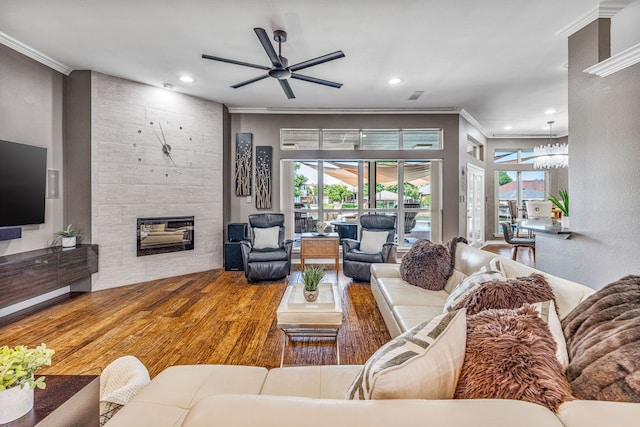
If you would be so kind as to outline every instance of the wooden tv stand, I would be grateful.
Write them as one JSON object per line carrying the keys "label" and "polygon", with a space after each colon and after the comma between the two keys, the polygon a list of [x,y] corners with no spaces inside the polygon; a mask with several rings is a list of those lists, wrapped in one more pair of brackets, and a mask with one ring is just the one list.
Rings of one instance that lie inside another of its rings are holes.
{"label": "wooden tv stand", "polygon": [[98,245],[86,244],[81,244],[73,248],[63,249],[59,247],[55,247],[2,256],[0,256],[0,309],[47,293],[64,287],[81,279],[87,278],[98,271]]}

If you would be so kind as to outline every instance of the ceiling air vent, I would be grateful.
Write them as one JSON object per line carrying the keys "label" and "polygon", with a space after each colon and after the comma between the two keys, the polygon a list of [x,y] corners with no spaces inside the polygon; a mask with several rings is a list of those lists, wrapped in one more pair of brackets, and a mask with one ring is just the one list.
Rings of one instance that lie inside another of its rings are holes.
{"label": "ceiling air vent", "polygon": [[416,100],[425,92],[423,91],[414,91],[412,95],[407,99],[411,100]]}

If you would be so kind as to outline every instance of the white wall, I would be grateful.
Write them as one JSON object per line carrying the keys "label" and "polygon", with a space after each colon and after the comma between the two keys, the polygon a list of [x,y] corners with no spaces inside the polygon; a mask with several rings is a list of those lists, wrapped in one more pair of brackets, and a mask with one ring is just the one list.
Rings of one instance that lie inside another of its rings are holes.
{"label": "white wall", "polygon": [[[60,170],[59,176],[62,181],[63,160],[62,156],[63,122],[62,118],[63,94],[63,75],[3,45],[0,45],[0,139],[13,142],[43,147],[47,147],[47,168]],[[63,227],[63,186],[61,180],[59,187],[60,197],[56,199],[46,199],[45,224],[23,227],[21,239],[0,241],[0,256],[48,247],[52,242],[55,232]]]}
{"label": "white wall", "polygon": [[[222,105],[173,92],[97,73],[92,72],[91,90],[92,198],[92,241],[100,246],[99,271],[93,278],[93,289],[97,290],[222,267],[223,246],[222,125]],[[136,218],[141,217],[186,216],[195,216],[195,250],[136,257]],[[177,167],[161,151],[159,122],[161,123]]]}

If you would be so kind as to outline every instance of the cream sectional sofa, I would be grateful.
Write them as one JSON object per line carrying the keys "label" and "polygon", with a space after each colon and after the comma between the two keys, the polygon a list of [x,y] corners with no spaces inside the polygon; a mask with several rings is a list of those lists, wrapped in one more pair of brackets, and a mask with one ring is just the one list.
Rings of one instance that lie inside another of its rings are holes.
{"label": "cream sectional sofa", "polygon": [[[544,427],[638,426],[640,418],[640,404],[576,400],[563,403],[556,414],[542,406],[522,401],[493,399],[463,400],[419,400],[415,399],[354,401],[344,399],[347,390],[362,366],[326,366],[288,367],[269,370],[259,367],[210,365],[172,366],[162,372],[107,423],[107,427],[218,427],[253,427],[257,426],[298,427],[352,426],[385,427],[392,425],[442,427],[470,425],[477,427]],[[456,252],[455,274],[443,292],[428,291],[409,285],[400,278],[397,264],[373,264],[371,281],[372,290],[390,332],[394,336],[416,324],[440,314],[447,295],[459,280],[486,265],[495,255],[460,243]],[[594,291],[579,284],[545,274],[556,295],[561,317]],[[501,257],[507,277],[527,275],[537,270]]]}
{"label": "cream sectional sofa", "polygon": [[[489,263],[497,255],[467,245],[463,243],[458,243],[453,273],[443,291],[429,291],[409,284],[400,278],[399,264],[372,264],[371,288],[378,307],[383,317],[391,336],[395,337],[414,326],[422,322],[433,318],[442,313],[445,302],[452,290],[465,278]],[[526,276],[536,272],[543,274],[554,292],[561,319],[582,301],[595,292],[591,288],[568,280],[553,276],[504,257],[499,257],[507,278]]]}

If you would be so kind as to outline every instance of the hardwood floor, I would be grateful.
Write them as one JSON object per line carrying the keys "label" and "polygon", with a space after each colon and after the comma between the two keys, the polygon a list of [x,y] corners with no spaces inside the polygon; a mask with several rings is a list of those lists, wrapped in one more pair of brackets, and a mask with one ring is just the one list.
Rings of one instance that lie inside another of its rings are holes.
{"label": "hardwood floor", "polygon": [[[44,374],[99,374],[108,363],[123,355],[134,355],[144,363],[152,377],[169,366],[179,364],[236,364],[264,366],[270,368],[279,366],[283,337],[282,331],[276,328],[275,311],[285,288],[285,281],[248,285],[242,272],[214,270],[85,294],[7,325],[0,327],[0,345],[27,345],[31,347],[43,342],[56,351],[52,366],[37,372]],[[362,364],[390,338],[367,283],[354,282],[340,274],[338,286],[343,299],[344,321],[339,335],[342,364]],[[335,364],[335,345],[333,340],[309,340],[303,339],[288,347],[287,360],[289,364]],[[336,280],[335,271],[327,271],[326,279]]]}
{"label": "hardwood floor", "polygon": [[[44,374],[99,374],[106,365],[122,355],[134,355],[144,363],[153,377],[168,366],[179,364],[236,364],[275,367],[279,365],[283,334],[276,326],[275,312],[286,285],[284,281],[248,285],[242,272],[214,270],[84,294],[0,327],[0,345],[22,345],[35,346],[43,342],[56,351],[52,366],[37,372]],[[325,279],[337,280],[343,303],[344,317],[339,336],[342,364],[362,364],[382,345],[391,339],[376,305],[368,283],[353,282],[342,274],[336,279],[335,271],[328,270]],[[288,364],[335,364],[335,349],[333,340],[296,340],[294,346],[288,346],[287,359]],[[490,245],[487,250],[510,258],[510,247],[503,245]],[[518,260],[530,265],[532,261],[526,251],[520,251]],[[293,272],[292,277],[301,273]]]}
{"label": "hardwood floor", "polygon": [[[494,253],[495,253],[506,258],[511,259],[512,257],[512,252],[511,245],[506,244],[502,243],[493,243],[485,246],[481,249]],[[517,254],[516,261],[535,268],[535,263],[532,250],[529,248],[519,248]]]}

